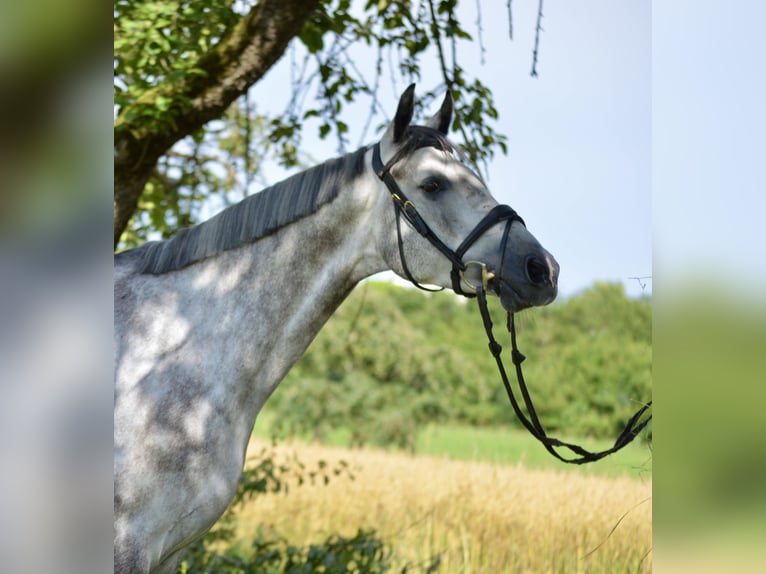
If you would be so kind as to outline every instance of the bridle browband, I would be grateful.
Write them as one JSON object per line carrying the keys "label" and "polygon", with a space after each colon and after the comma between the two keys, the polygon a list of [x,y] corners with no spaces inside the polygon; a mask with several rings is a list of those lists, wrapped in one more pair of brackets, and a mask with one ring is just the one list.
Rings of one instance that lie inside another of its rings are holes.
{"label": "bridle browband", "polygon": [[[582,464],[598,460],[621,449],[634,440],[651,420],[652,414],[642,420],[643,415],[651,408],[652,400],[645,404],[631,417],[611,448],[596,452],[591,452],[579,446],[548,436],[541,425],[524,380],[521,364],[526,358],[517,347],[514,314],[507,312],[507,329],[511,336],[512,358],[520,390],[528,415],[521,409],[512,389],[501,357],[502,347],[494,338],[486,294],[489,283],[496,279],[485,263],[477,261],[463,261],[463,257],[472,244],[491,227],[502,221],[506,221],[501,242],[501,256],[504,260],[510,229],[515,220],[525,225],[522,218],[509,205],[497,205],[481,220],[455,250],[448,247],[433,231],[418,212],[414,204],[402,191],[389,171],[403,157],[400,151],[387,164],[383,164],[380,153],[380,144],[376,143],[373,148],[372,165],[374,171],[386,186],[393,201],[396,222],[398,250],[403,270],[407,278],[418,288],[428,291],[435,291],[421,285],[412,275],[406,263],[401,232],[400,220],[402,215],[417,232],[425,238],[452,263],[451,277],[452,287],[455,292],[466,297],[476,297],[489,343],[489,348],[497,364],[508,398],[517,417],[528,431],[556,458],[566,463]],[[481,281],[474,285],[464,275],[469,265],[477,265],[481,271]],[[557,452],[556,448],[567,449],[578,456],[568,459]],[[462,281],[474,289],[474,293],[466,292],[462,289]],[[503,262],[501,258],[500,270]]]}

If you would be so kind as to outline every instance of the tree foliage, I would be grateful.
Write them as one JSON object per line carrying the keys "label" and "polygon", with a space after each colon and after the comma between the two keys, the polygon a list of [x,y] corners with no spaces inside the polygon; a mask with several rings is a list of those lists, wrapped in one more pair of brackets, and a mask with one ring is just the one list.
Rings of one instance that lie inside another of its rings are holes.
{"label": "tree foliage", "polygon": [[[468,25],[460,20],[457,0],[259,0],[116,0],[114,5],[115,151],[115,245],[134,246],[155,232],[164,237],[199,220],[202,205],[213,196],[224,205],[252,192],[262,163],[271,159],[287,167],[302,166],[310,159],[302,147],[302,137],[313,130],[321,139],[335,138],[339,153],[351,146],[349,123],[367,108],[362,137],[372,137],[372,131],[387,119],[379,97],[379,90],[420,80],[424,68],[439,69],[441,81],[420,97],[418,106],[428,106],[446,88],[451,89],[457,106],[453,128],[470,158],[480,165],[499,151],[506,153],[506,137],[494,128],[498,115],[490,89],[477,76],[460,64],[459,53],[481,33],[481,21]],[[258,108],[259,81],[289,51],[292,80],[284,109],[275,113]],[[374,61],[373,70],[360,70],[357,60]]]}
{"label": "tree foliage", "polygon": [[[444,294],[429,296],[417,291],[380,283],[367,283],[357,289],[332,318],[265,407],[276,433],[306,435],[321,441],[332,428],[349,428],[353,445],[374,444],[413,448],[416,432],[423,424],[455,422],[472,425],[517,425],[491,355],[478,311],[473,303]],[[629,299],[620,284],[601,283],[563,302],[523,313],[518,317],[519,345],[528,358],[524,365],[528,385],[545,428],[560,435],[614,438],[638,406],[651,398],[651,308],[649,299]],[[509,344],[496,329],[496,337],[509,349]],[[493,311],[498,319],[503,311],[497,306]]]}

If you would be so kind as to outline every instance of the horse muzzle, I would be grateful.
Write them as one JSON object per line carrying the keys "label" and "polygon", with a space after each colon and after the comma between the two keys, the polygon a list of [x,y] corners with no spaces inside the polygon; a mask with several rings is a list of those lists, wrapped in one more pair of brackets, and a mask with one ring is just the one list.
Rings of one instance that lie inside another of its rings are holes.
{"label": "horse muzzle", "polygon": [[522,255],[511,253],[506,253],[502,262],[502,268],[493,277],[488,284],[491,290],[500,298],[502,306],[509,312],[516,312],[529,307],[546,305],[552,302],[557,296],[557,284],[559,273],[559,265],[549,252],[539,247]]}

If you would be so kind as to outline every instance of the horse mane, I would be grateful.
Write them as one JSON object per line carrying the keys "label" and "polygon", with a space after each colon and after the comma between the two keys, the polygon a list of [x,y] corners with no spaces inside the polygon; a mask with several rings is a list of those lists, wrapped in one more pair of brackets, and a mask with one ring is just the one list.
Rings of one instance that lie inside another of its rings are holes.
{"label": "horse mane", "polygon": [[[138,248],[117,255],[138,257],[137,272],[157,275],[181,269],[222,252],[254,242],[277,231],[281,228],[313,213],[322,206],[334,200],[341,188],[349,184],[364,173],[364,156],[369,147],[365,146],[356,151],[328,161],[296,174],[225,209],[211,218],[195,226],[181,229],[172,237],[162,241],[148,242]],[[447,152],[460,152],[439,130],[424,126],[412,125],[407,130],[396,157],[404,157],[423,147],[432,147]]]}
{"label": "horse mane", "polygon": [[334,200],[340,189],[359,177],[364,172],[364,155],[368,148],[364,147],[356,151],[331,160],[296,174],[227,208],[208,220],[193,227],[181,229],[172,237],[167,240],[147,243],[134,251],[142,251],[137,268],[137,273],[159,274],[182,269],[192,264],[225,251],[250,243],[273,233],[283,227],[313,213],[320,207]]}

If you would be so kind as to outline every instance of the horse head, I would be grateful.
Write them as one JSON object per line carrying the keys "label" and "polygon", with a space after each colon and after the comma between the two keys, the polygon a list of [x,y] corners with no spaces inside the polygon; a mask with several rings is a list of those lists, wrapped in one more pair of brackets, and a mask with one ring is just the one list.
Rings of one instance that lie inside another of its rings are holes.
{"label": "horse head", "polygon": [[411,125],[414,106],[414,83],[402,95],[394,118],[381,140],[373,149],[373,168],[383,187],[382,194],[393,201],[394,209],[380,219],[385,229],[379,235],[380,249],[387,263],[396,273],[418,285],[422,283],[449,288],[463,295],[472,296],[480,286],[489,293],[499,296],[503,307],[512,313],[528,307],[546,305],[556,298],[559,265],[528,230],[521,217],[510,206],[497,204],[481,177],[466,164],[457,148],[446,136],[452,120],[453,100],[448,90],[439,111],[424,125]]}

